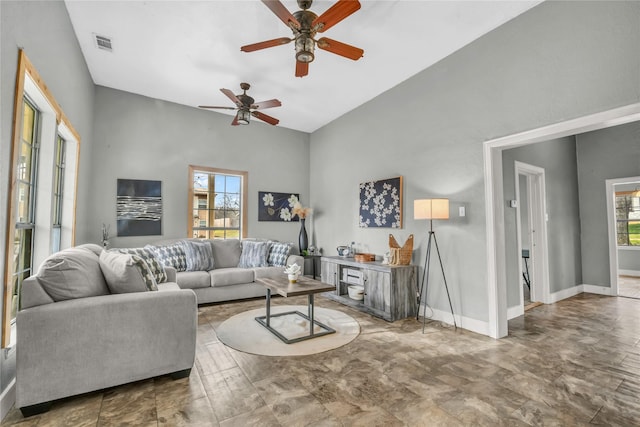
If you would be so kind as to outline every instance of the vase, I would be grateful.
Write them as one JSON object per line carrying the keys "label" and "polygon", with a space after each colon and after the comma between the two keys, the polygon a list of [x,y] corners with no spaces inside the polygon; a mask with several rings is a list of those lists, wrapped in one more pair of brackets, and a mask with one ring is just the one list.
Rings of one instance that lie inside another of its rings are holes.
{"label": "vase", "polygon": [[290,283],[296,283],[298,278],[298,274],[288,274],[288,279]]}
{"label": "vase", "polygon": [[308,250],[308,238],[307,233],[305,227],[305,219],[302,218],[300,219],[301,225],[299,236],[299,246],[300,254],[303,255],[304,251]]}

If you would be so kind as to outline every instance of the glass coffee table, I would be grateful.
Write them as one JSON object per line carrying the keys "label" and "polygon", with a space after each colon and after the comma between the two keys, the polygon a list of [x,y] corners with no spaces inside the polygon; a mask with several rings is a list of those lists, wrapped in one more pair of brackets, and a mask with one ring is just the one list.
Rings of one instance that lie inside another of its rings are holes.
{"label": "glass coffee table", "polygon": [[[261,284],[266,287],[267,292],[266,297],[266,315],[254,318],[259,323],[285,343],[290,344],[330,334],[335,333],[335,330],[324,324],[314,319],[314,294],[335,290],[335,286],[331,285],[306,277],[299,277],[296,283],[290,283],[286,275],[283,274],[282,278],[268,278],[256,279],[256,282]],[[309,321],[309,334],[291,339],[286,337],[271,326],[271,319],[275,317],[285,316],[295,314]],[[284,297],[308,295],[308,312],[306,315],[298,311],[291,311],[275,314],[271,314],[271,293],[274,292]],[[323,330],[316,332],[314,326],[318,326]]]}

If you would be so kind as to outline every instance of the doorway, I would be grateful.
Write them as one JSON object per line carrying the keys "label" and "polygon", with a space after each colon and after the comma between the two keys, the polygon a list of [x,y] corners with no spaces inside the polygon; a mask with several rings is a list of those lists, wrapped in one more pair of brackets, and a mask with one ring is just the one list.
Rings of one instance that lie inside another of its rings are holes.
{"label": "doorway", "polygon": [[628,178],[610,179],[606,181],[607,213],[608,221],[610,278],[613,295],[640,299],[640,230],[640,177],[626,177]]}
{"label": "doorway", "polygon": [[516,219],[517,249],[520,256],[519,269],[519,277],[523,279],[520,288],[520,305],[522,312],[533,303],[548,303],[549,290],[548,255],[546,215],[545,170],[536,166],[516,161],[515,165],[517,212]]}
{"label": "doorway", "polygon": [[640,120],[640,102],[602,112],[593,114],[487,141],[483,145],[483,154],[485,178],[485,205],[487,260],[488,330],[488,335],[495,338],[500,338],[508,335],[506,261],[505,250],[503,180],[502,171],[502,150],[519,146],[526,145],[594,130],[601,129]]}

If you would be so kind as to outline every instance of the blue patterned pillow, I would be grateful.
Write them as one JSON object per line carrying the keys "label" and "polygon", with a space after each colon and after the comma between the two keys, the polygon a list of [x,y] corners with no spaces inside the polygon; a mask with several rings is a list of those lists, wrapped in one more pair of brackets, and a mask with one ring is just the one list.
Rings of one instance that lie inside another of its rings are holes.
{"label": "blue patterned pillow", "polygon": [[135,255],[142,259],[148,264],[151,274],[153,274],[156,283],[162,283],[167,281],[167,276],[165,271],[164,266],[157,258],[154,252],[145,247],[146,248],[124,248],[114,249],[114,250],[124,254],[128,254]]}
{"label": "blue patterned pillow", "polygon": [[251,241],[242,241],[242,251],[238,267],[242,268],[263,267],[268,266],[267,257],[271,246],[271,242]]}
{"label": "blue patterned pillow", "polygon": [[187,266],[186,271],[209,271],[214,269],[214,259],[211,245],[207,241],[185,240],[181,242],[183,243],[186,255],[186,260]]}
{"label": "blue patterned pillow", "polygon": [[151,250],[154,253],[161,264],[175,268],[177,272],[186,271],[187,267],[186,256],[184,245],[182,242],[177,242],[173,244],[162,246],[156,246],[148,245],[144,247]]}
{"label": "blue patterned pillow", "polygon": [[286,262],[291,250],[293,245],[290,243],[276,242],[272,242],[268,257],[268,266],[286,266]]}

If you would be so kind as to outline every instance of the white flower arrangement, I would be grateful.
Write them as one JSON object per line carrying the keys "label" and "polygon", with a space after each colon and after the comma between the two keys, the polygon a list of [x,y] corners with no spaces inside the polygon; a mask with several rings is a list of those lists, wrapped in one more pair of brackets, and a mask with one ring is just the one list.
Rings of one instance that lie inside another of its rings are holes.
{"label": "white flower arrangement", "polygon": [[299,275],[301,272],[301,267],[296,263],[295,263],[288,266],[284,269],[284,273],[288,274],[289,275]]}

